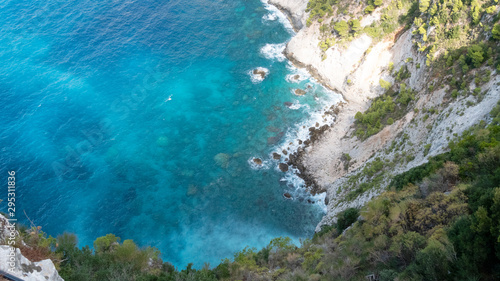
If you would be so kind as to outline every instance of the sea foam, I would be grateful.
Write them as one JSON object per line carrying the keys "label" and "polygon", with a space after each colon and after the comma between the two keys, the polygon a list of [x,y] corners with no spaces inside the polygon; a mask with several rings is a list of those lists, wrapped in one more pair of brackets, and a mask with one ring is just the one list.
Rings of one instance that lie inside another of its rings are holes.
{"label": "sea foam", "polygon": [[260,50],[261,55],[268,59],[273,60],[284,61],[286,58],[284,54],[284,51],[286,47],[286,43],[275,44],[271,44],[267,43],[269,44],[264,45]]}
{"label": "sea foam", "polygon": [[268,3],[268,0],[261,0],[262,4],[263,3],[264,7],[269,13],[263,16],[263,20],[268,21],[273,21],[277,19],[278,19],[281,24],[286,28],[287,32],[288,32],[293,35],[295,33],[293,27],[291,23],[288,19],[287,16],[276,7],[275,6]]}

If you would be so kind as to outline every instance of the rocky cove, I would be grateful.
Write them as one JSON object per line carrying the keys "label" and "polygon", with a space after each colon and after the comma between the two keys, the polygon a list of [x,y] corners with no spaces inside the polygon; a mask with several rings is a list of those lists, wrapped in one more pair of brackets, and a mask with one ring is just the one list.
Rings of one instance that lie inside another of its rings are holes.
{"label": "rocky cove", "polygon": [[[314,22],[307,26],[307,1],[272,0],[268,2],[274,5],[286,14],[297,33],[286,45],[284,55],[297,67],[304,68],[324,86],[343,95],[345,102],[331,107],[335,120],[332,126],[310,127],[310,139],[300,141],[301,145],[286,158],[286,164],[297,168],[312,194],[326,192],[327,213],[315,230],[320,231],[322,225],[335,222],[337,213],[351,207],[360,207],[383,191],[389,183],[390,176],[385,179],[382,184],[361,194],[354,199],[345,199],[355,186],[347,183],[351,177],[362,177],[361,183],[371,179],[363,177],[363,169],[378,158],[385,158],[388,163],[399,162],[400,154],[392,152],[386,153],[394,143],[404,143],[406,137],[412,139],[411,144],[403,148],[412,154],[413,160],[403,163],[396,163],[390,174],[395,175],[425,163],[428,157],[445,152],[448,148],[448,141],[486,118],[499,98],[498,75],[484,86],[484,98],[471,106],[472,96],[450,101],[446,94],[446,87],[438,87],[429,91],[428,86],[438,82],[430,76],[425,62],[426,56],[415,48],[412,39],[412,29],[399,29],[383,40],[377,41],[365,34],[358,36],[348,43],[331,47],[324,51],[320,50],[320,23]],[[395,83],[388,65],[393,65],[393,69],[408,68],[411,75],[407,82],[408,86],[417,92],[417,100],[412,110],[408,111],[403,117],[376,134],[363,140],[354,136],[355,113],[367,111],[372,100],[386,92],[379,84],[380,79]],[[368,26],[380,18],[380,13],[375,12],[361,21],[361,26]],[[422,114],[427,108],[441,107],[440,114],[428,115]]]}

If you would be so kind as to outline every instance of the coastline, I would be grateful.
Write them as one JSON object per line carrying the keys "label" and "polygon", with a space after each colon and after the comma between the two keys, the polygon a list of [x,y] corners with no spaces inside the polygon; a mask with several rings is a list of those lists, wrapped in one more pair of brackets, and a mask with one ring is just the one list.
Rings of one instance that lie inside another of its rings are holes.
{"label": "coastline", "polygon": [[[315,194],[325,192],[325,203],[327,211],[322,220],[316,227],[316,231],[320,231],[322,225],[330,225],[336,221],[336,214],[349,208],[359,208],[384,191],[389,184],[391,175],[395,175],[428,162],[428,158],[448,151],[448,141],[454,139],[472,126],[488,118],[500,95],[499,76],[492,78],[490,82],[481,86],[485,89],[480,100],[471,95],[450,99],[447,87],[431,76],[429,68],[426,64],[426,54],[418,51],[413,42],[412,29],[398,29],[380,41],[376,42],[366,34],[362,34],[342,46],[335,45],[322,52],[319,46],[320,23],[315,22],[306,27],[304,20],[304,25],[287,44],[283,54],[296,67],[306,69],[312,77],[325,87],[341,94],[345,102],[335,108],[335,119],[332,125],[319,128],[310,127],[309,139],[299,146],[289,159],[288,164],[296,168],[298,176],[304,180],[310,193]],[[370,106],[372,100],[386,92],[380,85],[380,81],[384,80],[396,86],[398,82],[388,66],[396,70],[405,67],[411,75],[403,82],[416,93],[410,110],[391,125],[387,125],[379,132],[363,140],[358,139],[354,134],[354,117],[357,112],[365,112]],[[377,159],[381,159],[392,166],[385,172],[384,179],[378,184],[354,197],[348,196],[362,183],[370,183],[372,179],[363,174],[364,169]],[[293,9],[289,0],[272,0],[269,4],[280,5],[281,9]],[[372,24],[378,17],[370,17],[362,21],[362,27]],[[289,10],[288,14],[300,14],[305,12],[305,10]],[[428,110],[438,108],[438,114],[427,114]],[[353,176],[360,179],[353,184],[348,182]],[[397,142],[401,146],[394,151],[393,147]],[[469,90],[472,92],[476,86],[472,83]],[[430,90],[429,85],[441,86]]]}
{"label": "coastline", "polygon": [[[334,48],[328,50],[331,54],[329,59],[323,61],[317,49],[316,34],[316,30],[320,27],[315,23],[306,28],[305,21],[309,14],[304,11],[308,1],[302,6],[303,10],[292,10],[300,9],[300,5],[291,6],[289,0],[272,0],[268,2],[284,13],[294,28],[296,33],[287,44],[283,54],[295,67],[304,69],[322,86],[342,96],[344,102],[337,103],[328,105],[335,120],[333,124],[309,128],[309,138],[291,154],[287,163],[298,170],[297,175],[304,180],[309,191],[312,195],[327,192],[327,185],[345,174],[344,170],[339,170],[334,174],[328,172],[321,175],[322,165],[326,165],[334,159],[340,159],[343,152],[352,149],[352,142],[343,140],[345,135],[349,133],[354,120],[355,112],[367,110],[369,104],[369,99],[374,97],[381,93],[381,89],[373,89],[372,85],[364,85],[360,88],[355,85],[346,85],[347,74],[360,69],[361,64],[355,62],[367,60],[366,52],[373,40],[364,35],[345,50]],[[303,15],[303,25],[300,29],[291,15]],[[379,47],[381,53],[388,51],[392,44],[385,42]],[[378,69],[380,64],[388,63],[386,58],[382,63],[378,62],[373,68]],[[339,79],[332,81],[332,76],[337,71]],[[372,81],[378,81],[379,77],[372,77]],[[325,156],[330,157],[330,161],[325,161]],[[336,166],[340,166],[341,162],[337,161]],[[313,58],[309,62],[305,57]],[[352,56],[345,56],[349,52]],[[384,57],[389,57],[387,52]],[[329,203],[327,198],[324,203]]]}

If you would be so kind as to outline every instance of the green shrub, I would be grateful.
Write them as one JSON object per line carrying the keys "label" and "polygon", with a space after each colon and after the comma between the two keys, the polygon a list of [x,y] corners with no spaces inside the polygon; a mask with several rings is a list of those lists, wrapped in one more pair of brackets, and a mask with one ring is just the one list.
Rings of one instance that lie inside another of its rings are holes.
{"label": "green shrub", "polygon": [[422,13],[426,12],[429,7],[430,3],[429,0],[419,0],[419,9],[421,13]]}
{"label": "green shrub", "polygon": [[500,24],[495,24],[492,30],[492,37],[497,40],[500,40]]}
{"label": "green shrub", "polygon": [[380,79],[379,82],[381,87],[385,89],[386,90],[387,90],[391,87],[391,83],[382,79]]}
{"label": "green shrub", "polygon": [[373,12],[375,8],[374,7],[373,5],[368,5],[364,10],[364,12],[365,14],[369,14]]}
{"label": "green shrub", "polygon": [[481,65],[485,58],[484,57],[484,53],[483,48],[479,45],[475,44],[475,45],[470,46],[468,50],[468,55],[467,53],[468,58],[471,62],[474,67],[478,67]]}
{"label": "green shrub", "polygon": [[349,32],[349,26],[347,22],[345,21],[340,21],[336,23],[335,23],[334,27],[335,31],[339,34],[340,37],[347,37],[347,36]]}
{"label": "green shrub", "polygon": [[338,233],[342,233],[345,229],[352,225],[356,221],[359,216],[359,210],[355,208],[349,208],[344,211],[340,213],[337,215],[337,219],[336,228]]}

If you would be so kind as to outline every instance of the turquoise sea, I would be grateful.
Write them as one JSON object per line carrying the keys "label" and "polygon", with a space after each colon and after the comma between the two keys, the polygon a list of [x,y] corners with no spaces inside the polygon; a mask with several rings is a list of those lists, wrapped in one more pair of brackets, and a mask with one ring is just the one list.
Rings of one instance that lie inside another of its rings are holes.
{"label": "turquoise sea", "polygon": [[[296,146],[297,137],[303,137],[309,125],[322,120],[321,109],[340,98],[316,83],[303,71],[293,67],[280,52],[294,33],[285,17],[274,8],[258,0],[195,0],[191,1],[129,0],[48,0],[44,1],[2,0],[0,4],[0,169],[6,181],[8,169],[17,172],[17,219],[29,223],[22,211],[52,237],[67,231],[78,234],[80,246],[89,245],[98,237],[112,232],[123,239],[132,239],[141,246],[151,245],[161,250],[163,259],[183,268],[190,262],[199,268],[207,261],[213,266],[247,246],[261,248],[277,236],[290,236],[295,242],[311,236],[325,209],[321,196],[311,197],[305,191],[300,179],[291,172],[281,173],[271,153]],[[268,76],[261,82],[250,74],[257,66],[268,70]],[[295,87],[307,90],[303,97],[292,94]],[[263,166],[254,165],[254,156],[263,159]],[[293,195],[293,200],[284,198],[285,191]],[[3,212],[7,209],[4,201],[0,205]],[[6,187],[0,198],[6,199]]]}

